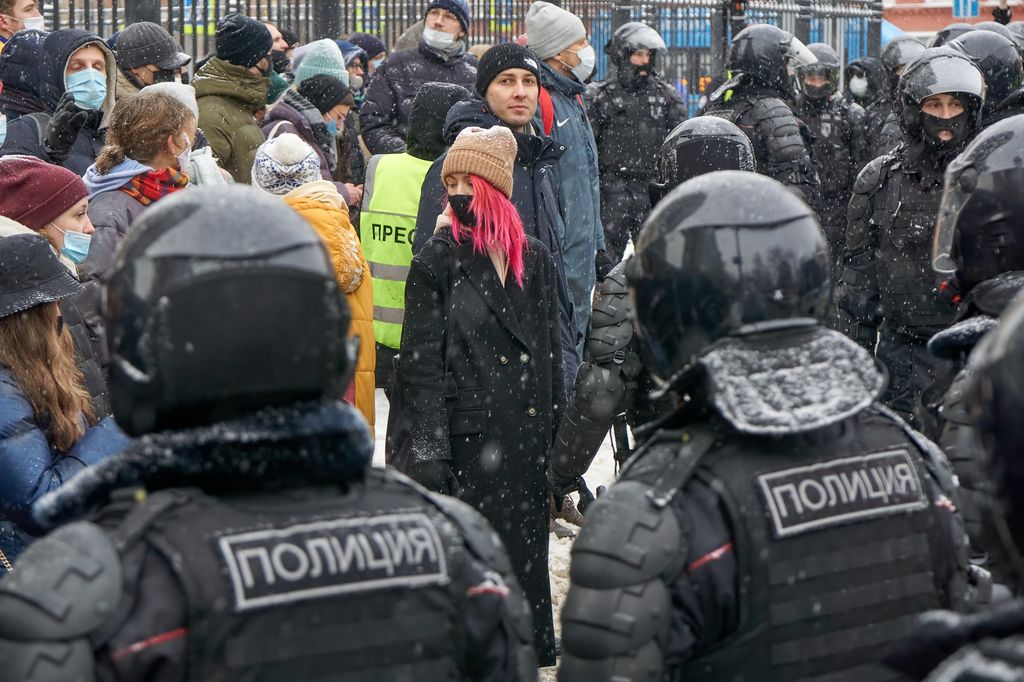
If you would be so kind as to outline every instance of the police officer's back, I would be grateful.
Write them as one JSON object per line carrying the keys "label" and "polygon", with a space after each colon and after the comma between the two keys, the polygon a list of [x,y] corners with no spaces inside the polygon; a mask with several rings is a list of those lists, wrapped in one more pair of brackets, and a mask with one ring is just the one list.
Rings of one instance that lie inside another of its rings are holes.
{"label": "police officer's back", "polygon": [[615,73],[605,80],[589,87],[587,92],[588,114],[597,144],[602,196],[602,216],[608,253],[618,262],[628,241],[636,237],[651,208],[646,187],[655,173],[654,162],[661,145],[669,133],[687,117],[680,93],[657,73],[657,60],[667,54],[667,47],[661,36],[652,28],[640,22],[628,22],[615,31],[605,50],[615,67]]}
{"label": "police officer's back", "polygon": [[750,138],[754,148],[758,172],[773,178],[813,199],[819,181],[810,157],[809,135],[790,107],[794,95],[788,67],[812,63],[817,60],[801,42],[789,33],[775,26],[759,24],[745,28],[734,36],[730,47],[729,68],[732,78],[714,92],[705,113],[725,118],[738,125]]}
{"label": "police officer's back", "polygon": [[529,616],[503,553],[487,523],[461,503],[427,493],[397,474],[369,468],[374,443],[355,409],[335,399],[351,378],[355,352],[346,338],[350,317],[320,239],[301,218],[265,194],[241,186],[183,192],[153,208],[134,225],[107,288],[107,318],[112,340],[111,392],[116,420],[138,439],[124,454],[74,481],[61,495],[45,498],[35,512],[42,523],[66,523],[25,553],[11,577],[0,584],[0,680],[282,680],[533,679]]}
{"label": "police officer's back", "polygon": [[563,612],[562,680],[629,679],[732,680],[894,679],[877,665],[884,645],[907,636],[914,613],[959,602],[963,572],[962,532],[941,452],[875,402],[884,380],[867,353],[841,335],[821,327],[830,292],[826,243],[811,210],[776,182],[756,175],[726,170],[685,182],[658,205],[642,232],[627,274],[636,322],[658,377],[689,398],[628,462],[620,479],[592,506],[573,550],[570,591]]}

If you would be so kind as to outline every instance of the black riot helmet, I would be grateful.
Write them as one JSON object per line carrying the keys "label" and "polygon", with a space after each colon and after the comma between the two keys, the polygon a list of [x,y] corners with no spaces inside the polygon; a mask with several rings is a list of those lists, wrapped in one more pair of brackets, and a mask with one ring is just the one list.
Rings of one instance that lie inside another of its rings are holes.
{"label": "black riot helmet", "polygon": [[275,197],[242,185],[200,187],[166,198],[147,210],[133,225],[106,286],[103,306],[111,355],[110,386],[114,416],[124,431],[134,435],[225,421],[268,406],[340,396],[354,363],[354,349],[345,340],[351,317],[320,238],[302,218]]}
{"label": "black riot helmet", "polygon": [[1024,83],[1024,68],[1015,44],[1004,36],[992,31],[979,30],[968,33],[949,44],[953,48],[959,49],[972,58],[983,74],[986,86],[986,93],[983,108],[983,116],[996,110],[1004,99],[1019,89]]}
{"label": "black riot helmet", "polygon": [[1014,36],[1018,44],[1024,44],[1024,21],[1013,21],[1006,25],[1007,30]]}
{"label": "black riot helmet", "polygon": [[[644,80],[655,72],[655,60],[657,55],[667,50],[666,44],[660,34],[650,26],[640,22],[627,22],[615,31],[605,47],[605,52],[617,68],[619,80],[625,85]],[[648,64],[641,66],[631,64],[630,59],[633,54],[646,49],[650,54],[650,60]]]}
{"label": "black riot helmet", "polygon": [[[836,93],[839,84],[841,63],[836,51],[825,43],[812,43],[806,47],[818,60],[814,63],[800,66],[796,71],[798,80],[798,86],[803,96],[809,100],[822,100],[827,99]],[[824,79],[824,83],[817,85],[809,85],[806,81],[815,76]]]}
{"label": "black riot helmet", "polygon": [[801,66],[813,63],[817,60],[804,44],[788,32],[775,26],[766,24],[756,24],[747,27],[735,35],[730,46],[729,68],[735,78],[740,75],[749,82],[774,89],[785,95],[792,95],[790,68],[795,70]]}
{"label": "black riot helmet", "polygon": [[[897,90],[901,127],[911,139],[924,141],[933,148],[945,150],[954,150],[964,145],[979,127],[982,108],[985,97],[984,77],[972,60],[962,52],[949,46],[928,48],[916,59],[907,66],[900,77]],[[922,105],[930,96],[945,94],[956,97],[963,106],[964,112],[952,118],[941,118],[922,112]],[[952,133],[952,139],[942,140],[940,136],[942,130]]]}
{"label": "black riot helmet", "polygon": [[677,186],[690,179],[713,171],[730,170],[755,171],[755,161],[753,148],[749,139],[738,126],[728,120],[714,116],[700,116],[685,121],[672,130],[662,145],[656,161],[656,177],[648,186],[652,206],[657,205],[661,199]]}
{"label": "black riot helmet", "polygon": [[897,37],[890,41],[881,54],[881,60],[889,78],[890,88],[894,89],[901,74],[908,65],[924,52],[926,48],[917,38],[907,35]]}
{"label": "black riot helmet", "polygon": [[946,44],[975,29],[973,25],[961,22],[950,24],[938,31],[929,43],[927,47],[938,47]]}
{"label": "black riot helmet", "polygon": [[933,266],[936,271],[948,276],[954,275],[959,289],[963,294],[978,284],[1003,272],[1024,270],[1024,196],[1024,114],[1002,120],[985,129],[950,163],[945,172],[945,185],[936,225],[933,252]]}
{"label": "black riot helmet", "polygon": [[626,273],[635,320],[654,374],[671,386],[691,367],[704,348],[723,337],[781,328],[814,325],[825,318],[831,293],[828,248],[814,211],[777,181],[755,173],[739,171],[716,171],[687,181],[668,194],[653,211],[636,241],[636,254],[628,261]]}
{"label": "black riot helmet", "polygon": [[1024,575],[1020,559],[1024,546],[1024,502],[1021,493],[1024,488],[1024,421],[1020,416],[1020,407],[1024,402],[1024,300],[1019,295],[1004,311],[996,328],[985,335],[971,354],[968,362],[969,380],[965,396],[968,411],[975,424],[981,444],[986,454],[987,473],[995,488],[998,510],[992,516],[995,523],[1005,531],[999,533],[1019,579]]}

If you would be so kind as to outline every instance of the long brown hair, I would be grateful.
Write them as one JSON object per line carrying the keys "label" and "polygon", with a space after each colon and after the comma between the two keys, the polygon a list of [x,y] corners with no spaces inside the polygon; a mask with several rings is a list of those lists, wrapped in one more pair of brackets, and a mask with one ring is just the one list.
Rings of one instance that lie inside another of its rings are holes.
{"label": "long brown hair", "polygon": [[185,131],[188,122],[194,115],[182,102],[162,92],[140,92],[117,99],[111,114],[104,145],[96,159],[96,166],[101,174],[106,174],[127,157],[145,164],[163,152],[168,136],[178,136]]}
{"label": "long brown hair", "polygon": [[85,429],[82,417],[90,424],[96,422],[88,393],[85,389],[83,374],[76,364],[73,343],[68,332],[58,332],[59,309],[57,303],[46,303],[0,319],[0,364],[9,369],[32,408],[36,421],[41,424],[49,420],[51,442],[61,452],[67,452],[83,436]]}

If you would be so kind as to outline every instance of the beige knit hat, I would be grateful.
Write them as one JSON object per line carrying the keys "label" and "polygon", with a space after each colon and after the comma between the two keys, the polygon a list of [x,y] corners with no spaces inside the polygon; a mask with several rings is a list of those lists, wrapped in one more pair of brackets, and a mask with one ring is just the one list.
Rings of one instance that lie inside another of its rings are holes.
{"label": "beige knit hat", "polygon": [[488,129],[477,127],[469,127],[460,132],[448,152],[442,167],[442,180],[453,173],[458,172],[476,175],[486,180],[511,199],[513,184],[513,167],[518,147],[514,135],[509,129],[502,126],[495,126]]}

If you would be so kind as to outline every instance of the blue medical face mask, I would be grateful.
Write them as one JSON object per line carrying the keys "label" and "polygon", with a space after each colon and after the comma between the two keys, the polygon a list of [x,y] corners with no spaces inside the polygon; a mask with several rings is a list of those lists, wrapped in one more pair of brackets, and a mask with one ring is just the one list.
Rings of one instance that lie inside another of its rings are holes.
{"label": "blue medical face mask", "polygon": [[66,78],[67,90],[73,97],[77,105],[83,109],[98,110],[104,102],[107,92],[107,83],[106,74],[94,69],[90,68],[70,74]]}
{"label": "blue medical face mask", "polygon": [[62,230],[55,224],[51,222],[50,224],[64,235],[64,244],[60,251],[75,264],[79,264],[83,263],[89,252],[91,241],[91,235],[80,232]]}
{"label": "blue medical face mask", "polygon": [[337,134],[338,130],[337,129],[337,125],[335,120],[331,119],[331,120],[327,122],[327,129],[329,133],[333,136]]}
{"label": "blue medical face mask", "polygon": [[384,61],[384,57],[376,60],[370,61],[369,64],[371,68],[371,72],[377,70],[381,65]]}

